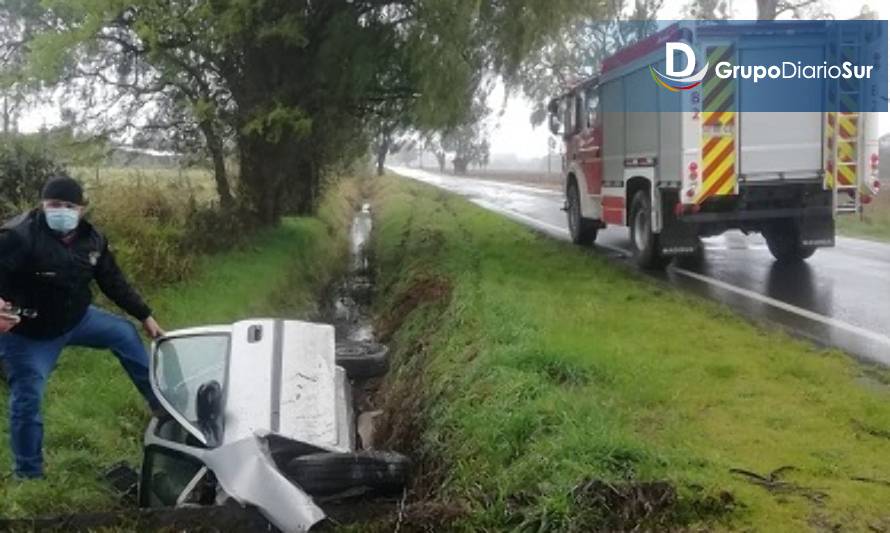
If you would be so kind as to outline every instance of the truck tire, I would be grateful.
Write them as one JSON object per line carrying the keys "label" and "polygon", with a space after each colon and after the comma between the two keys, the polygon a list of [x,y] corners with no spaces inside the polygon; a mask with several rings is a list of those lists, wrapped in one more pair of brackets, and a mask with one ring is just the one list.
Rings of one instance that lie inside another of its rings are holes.
{"label": "truck tire", "polygon": [[651,216],[652,211],[648,191],[638,191],[634,197],[631,204],[630,229],[630,238],[634,252],[634,260],[641,268],[653,270],[662,270],[669,264],[672,258],[661,254],[659,242],[659,236],[652,231]]}
{"label": "truck tire", "polygon": [[299,456],[288,462],[284,471],[287,476],[309,494],[315,497],[324,497],[347,493],[351,495],[368,494],[381,496],[398,494],[403,490],[409,479],[411,463],[407,457],[397,453],[364,451],[355,453],[322,453]]}
{"label": "truck tire", "polygon": [[568,184],[566,192],[566,209],[571,239],[574,244],[584,246],[590,245],[597,239],[598,229],[596,221],[582,217],[579,188],[575,179],[571,178]]}
{"label": "truck tire", "polygon": [[336,364],[344,369],[349,379],[369,379],[385,375],[389,369],[388,348],[384,345],[371,342],[343,342],[336,345]]}
{"label": "truck tire", "polygon": [[783,263],[790,263],[803,261],[813,256],[816,251],[816,247],[810,246],[804,246],[800,244],[799,234],[796,222],[790,220],[784,222],[774,223],[765,229],[763,233],[770,251],[776,261]]}

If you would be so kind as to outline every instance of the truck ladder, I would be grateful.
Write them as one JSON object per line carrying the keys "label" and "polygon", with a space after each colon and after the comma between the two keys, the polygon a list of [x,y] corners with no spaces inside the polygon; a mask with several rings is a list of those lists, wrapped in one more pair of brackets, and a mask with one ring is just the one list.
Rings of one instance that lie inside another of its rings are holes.
{"label": "truck ladder", "polygon": [[[859,168],[862,144],[861,139],[863,130],[861,122],[861,94],[860,84],[855,80],[837,79],[830,83],[828,93],[829,103],[827,111],[827,138],[828,160],[826,166],[826,186],[833,189],[833,209],[835,214],[848,213],[860,213],[862,208],[859,174],[865,169]],[[829,58],[831,63],[840,64],[844,61],[851,61],[858,65],[860,53],[860,37],[859,33],[844,32],[844,25],[838,25],[836,41],[829,46]]]}

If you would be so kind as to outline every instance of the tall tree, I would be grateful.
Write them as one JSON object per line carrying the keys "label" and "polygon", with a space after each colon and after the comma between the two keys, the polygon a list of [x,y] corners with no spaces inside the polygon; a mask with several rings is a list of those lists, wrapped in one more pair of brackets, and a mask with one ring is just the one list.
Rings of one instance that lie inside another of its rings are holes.
{"label": "tall tree", "polygon": [[653,33],[656,29],[655,20],[664,0],[635,0],[631,8],[626,0],[607,0],[603,9],[607,15],[601,20],[591,18],[577,21],[545,42],[523,65],[514,79],[534,105],[531,121],[536,127],[545,121],[547,114],[547,104],[551,98],[568,87],[596,74],[603,59],[617,51]]}
{"label": "tall tree", "polygon": [[[362,124],[382,102],[393,99],[408,102],[414,122],[427,128],[458,124],[465,116],[484,72],[512,75],[528,53],[583,11],[588,16],[596,16],[597,0],[15,0],[37,11],[29,16],[34,28],[25,75],[35,83],[63,85],[73,100],[85,103],[76,121],[83,129],[127,137],[153,119],[156,125],[180,122],[167,120],[170,110],[185,111],[203,135],[205,148],[215,157],[230,138],[240,166],[239,189],[242,198],[267,222],[274,223],[288,206],[305,213],[312,210],[325,171],[367,144],[368,131]],[[218,190],[225,199],[224,166],[216,164]],[[3,5],[0,11],[26,13],[19,5]]]}
{"label": "tall tree", "polygon": [[828,11],[824,4],[823,0],[756,0],[757,4],[758,20],[772,20],[789,13],[794,19],[807,18],[821,18],[829,15]]}

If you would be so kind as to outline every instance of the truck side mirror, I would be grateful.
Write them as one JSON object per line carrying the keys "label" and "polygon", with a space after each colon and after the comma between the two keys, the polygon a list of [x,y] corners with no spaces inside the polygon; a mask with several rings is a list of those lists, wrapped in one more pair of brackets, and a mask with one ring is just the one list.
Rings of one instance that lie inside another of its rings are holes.
{"label": "truck side mirror", "polygon": [[560,122],[559,118],[557,114],[550,114],[549,119],[549,128],[552,134],[559,137],[562,133],[562,126]]}
{"label": "truck side mirror", "polygon": [[205,436],[209,446],[214,447],[218,446],[221,442],[222,434],[222,387],[218,381],[213,380],[203,384],[199,388],[196,394],[196,410],[198,426],[201,431]]}

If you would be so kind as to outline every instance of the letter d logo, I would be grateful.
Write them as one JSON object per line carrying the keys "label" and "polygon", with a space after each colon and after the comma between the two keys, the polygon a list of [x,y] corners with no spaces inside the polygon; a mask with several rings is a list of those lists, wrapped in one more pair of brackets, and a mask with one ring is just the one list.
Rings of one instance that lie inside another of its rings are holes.
{"label": "letter d logo", "polygon": [[[665,70],[667,74],[660,73],[650,64],[649,69],[656,83],[673,92],[689,90],[700,85],[709,68],[708,62],[702,70],[693,75],[696,64],[695,52],[689,44],[682,42],[666,42]],[[677,53],[681,53],[686,56],[686,67],[679,71],[675,69],[675,61]]]}
{"label": "letter d logo", "polygon": [[[666,45],[666,75],[673,78],[682,78],[690,75],[694,72],[696,60],[694,52],[689,44],[681,42],[668,42]],[[686,56],[686,68],[680,71],[675,69],[675,60],[677,52],[682,53]]]}

